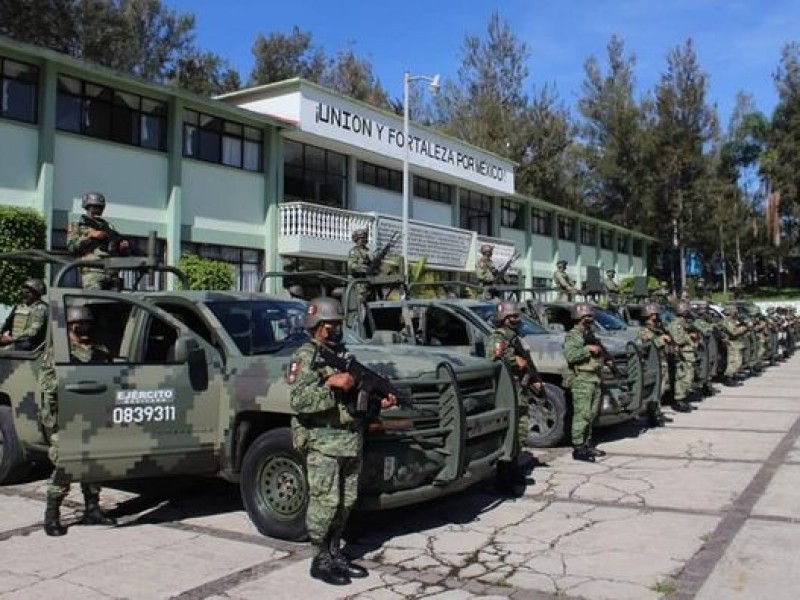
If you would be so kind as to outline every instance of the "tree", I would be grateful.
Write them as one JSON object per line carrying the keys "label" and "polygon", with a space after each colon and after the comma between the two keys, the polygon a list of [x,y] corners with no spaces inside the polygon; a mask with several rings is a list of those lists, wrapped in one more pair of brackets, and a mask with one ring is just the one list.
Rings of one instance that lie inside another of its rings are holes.
{"label": "tree", "polygon": [[[717,135],[716,107],[706,105],[707,75],[701,71],[692,41],[688,39],[683,45],[672,50],[667,56],[667,69],[655,89],[653,109],[653,141],[648,166],[653,174],[652,192],[652,205],[654,212],[649,223],[660,223],[659,227],[646,232],[660,239],[664,248],[675,246],[675,259],[682,259],[684,248],[700,243],[702,236],[699,232],[709,227],[705,193],[709,169],[709,162],[705,152]],[[665,222],[671,223],[671,227],[664,227]],[[680,260],[681,270],[684,263]]]}
{"label": "tree", "polygon": [[554,201],[565,200],[569,195],[564,180],[565,167],[570,163],[569,151],[572,144],[572,126],[568,111],[561,105],[553,88],[545,86],[530,100],[524,90],[528,74],[527,61],[529,53],[527,45],[516,37],[507,23],[495,12],[489,19],[485,38],[469,35],[465,37],[457,82],[447,80],[435,102],[435,119],[445,132],[473,144],[520,163],[514,180],[518,191]]}
{"label": "tree", "polygon": [[[217,93],[226,89],[238,78],[224,60],[212,53],[199,50],[194,43],[195,17],[190,13],[180,13],[164,6],[160,0],[1,0],[0,5],[0,32],[21,41],[41,46],[114,69],[135,75],[156,83],[169,83],[197,91]],[[209,77],[207,81],[200,81],[203,76]]]}
{"label": "tree", "polygon": [[370,104],[377,107],[388,109],[392,109],[388,94],[374,74],[370,61],[356,56],[352,49],[348,48],[340,52],[332,63],[324,73],[321,83],[334,90],[344,95]]}
{"label": "tree", "polygon": [[625,227],[641,228],[647,176],[644,160],[644,122],[642,110],[633,97],[635,82],[634,72],[635,58],[624,54],[624,41],[613,35],[607,46],[608,70],[604,75],[597,60],[591,56],[584,65],[583,97],[578,100],[578,108],[583,119],[579,129],[582,147],[582,156],[587,178],[584,197],[595,215]]}
{"label": "tree", "polygon": [[323,49],[312,46],[312,33],[304,32],[295,26],[289,36],[278,32],[272,33],[266,37],[262,34],[258,35],[253,45],[252,52],[255,58],[255,63],[248,80],[249,85],[261,85],[298,77],[317,82],[321,80],[327,65],[327,61]]}

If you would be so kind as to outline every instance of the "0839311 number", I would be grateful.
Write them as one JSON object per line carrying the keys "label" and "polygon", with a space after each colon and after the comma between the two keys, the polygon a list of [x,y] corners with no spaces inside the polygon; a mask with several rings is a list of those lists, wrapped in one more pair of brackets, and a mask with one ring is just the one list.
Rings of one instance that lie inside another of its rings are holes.
{"label": "0839311 number", "polygon": [[133,406],[115,407],[112,412],[112,420],[114,424],[122,424],[151,422],[174,421],[176,418],[176,408],[171,404],[166,406]]}

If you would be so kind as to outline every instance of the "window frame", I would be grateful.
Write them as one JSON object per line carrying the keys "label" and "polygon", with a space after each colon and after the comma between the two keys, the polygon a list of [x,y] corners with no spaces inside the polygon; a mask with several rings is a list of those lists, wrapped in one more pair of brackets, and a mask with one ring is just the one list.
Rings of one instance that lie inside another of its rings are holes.
{"label": "window frame", "polygon": [[501,199],[501,226],[517,230],[525,230],[524,212],[525,208],[524,204],[510,199]]}
{"label": "window frame", "polygon": [[[264,169],[264,155],[263,148],[264,132],[260,128],[207,113],[191,108],[184,108],[182,120],[182,157],[251,172],[262,173]],[[253,161],[252,152],[257,153]]]}
{"label": "window frame", "polygon": [[[0,56],[0,118],[7,119],[18,122],[37,125],[39,120],[38,109],[39,104],[40,70],[37,65],[2,56]],[[9,108],[12,95],[10,89],[12,83],[29,89],[29,96],[26,100],[28,118],[11,112]],[[27,68],[30,74],[28,78],[8,74],[8,63]]]}
{"label": "window frame", "polygon": [[[284,148],[284,185],[283,202],[299,201],[335,208],[348,208],[348,178],[347,155],[317,146],[285,138],[283,142]],[[295,145],[299,151],[299,161],[291,163],[286,162],[286,147]],[[309,149],[315,156],[311,160],[317,161],[319,165],[309,166],[310,161],[308,157]],[[333,200],[326,200],[325,192],[331,190],[339,190],[336,194],[328,195]],[[341,162],[341,170],[335,164]],[[294,177],[289,176],[294,173]]]}

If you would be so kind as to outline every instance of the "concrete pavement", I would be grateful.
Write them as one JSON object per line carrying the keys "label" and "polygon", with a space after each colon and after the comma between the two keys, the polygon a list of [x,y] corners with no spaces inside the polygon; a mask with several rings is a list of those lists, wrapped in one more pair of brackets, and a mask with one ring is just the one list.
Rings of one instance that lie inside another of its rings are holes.
{"label": "concrete pavement", "polygon": [[[223,598],[241,600],[260,598],[452,598],[722,599],[743,598],[795,599],[800,584],[800,358],[796,356],[735,388],[723,388],[688,414],[672,414],[673,424],[649,431],[639,422],[601,431],[600,439],[609,456],[593,464],[574,462],[566,448],[535,452],[536,464],[524,493],[515,498],[499,497],[486,485],[441,501],[396,511],[356,515],[349,546],[371,570],[370,577],[339,589],[309,579],[310,550],[306,545],[280,542],[259,536],[243,512],[235,486],[204,480],[161,482],[151,489],[104,490],[103,503],[121,517],[115,528],[72,527],[64,538],[47,538],[40,527],[45,485],[42,480],[0,489],[0,598],[106,599],[111,598]],[[76,485],[66,514],[69,521],[80,504]]]}

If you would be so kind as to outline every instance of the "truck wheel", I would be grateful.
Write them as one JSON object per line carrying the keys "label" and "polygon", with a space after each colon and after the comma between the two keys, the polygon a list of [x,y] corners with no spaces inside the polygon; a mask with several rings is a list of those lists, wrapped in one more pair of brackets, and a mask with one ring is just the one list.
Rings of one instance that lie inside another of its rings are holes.
{"label": "truck wheel", "polygon": [[0,409],[0,484],[10,484],[18,481],[27,474],[30,466],[24,462],[24,455],[18,439],[14,425],[11,407],[3,405]]}
{"label": "truck wheel", "polygon": [[529,408],[529,416],[530,428],[526,444],[533,447],[554,447],[564,438],[567,418],[567,401],[563,390],[553,384],[545,384],[545,392],[544,397],[535,399]]}
{"label": "truck wheel", "polygon": [[261,533],[268,536],[289,541],[303,541],[306,537],[305,517],[308,500],[308,495],[303,456],[293,448],[291,432],[288,428],[279,428],[262,433],[246,451],[243,462],[240,484],[241,495],[249,517]]}

